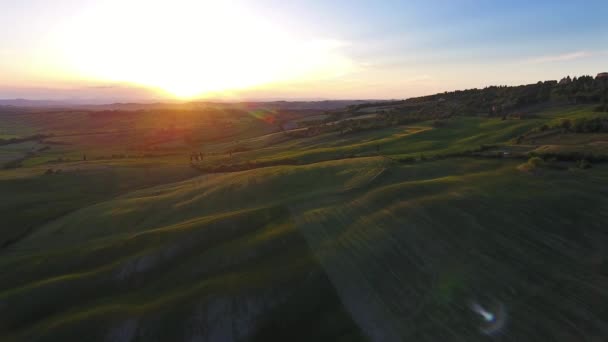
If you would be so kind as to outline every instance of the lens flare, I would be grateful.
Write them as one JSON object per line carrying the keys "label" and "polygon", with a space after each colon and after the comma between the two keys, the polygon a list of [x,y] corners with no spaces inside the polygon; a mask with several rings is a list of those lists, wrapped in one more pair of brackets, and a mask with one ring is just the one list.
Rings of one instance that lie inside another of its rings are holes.
{"label": "lens flare", "polygon": [[482,325],[480,326],[480,330],[483,334],[488,335],[494,335],[499,333],[505,328],[507,321],[507,315],[506,310],[503,303],[497,302],[490,303],[490,304],[487,308],[476,302],[472,302],[470,307],[472,311],[479,315],[482,320]]}

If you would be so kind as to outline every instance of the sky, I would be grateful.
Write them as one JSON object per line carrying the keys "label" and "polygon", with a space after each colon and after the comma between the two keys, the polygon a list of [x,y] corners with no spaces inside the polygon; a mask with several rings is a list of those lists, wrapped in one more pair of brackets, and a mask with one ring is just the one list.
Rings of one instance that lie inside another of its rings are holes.
{"label": "sky", "polygon": [[102,102],[212,99],[240,100],[297,99],[398,99],[452,90],[498,85],[514,85],[608,71],[608,1],[391,1],[298,1],[259,0],[255,1],[156,0],[0,0],[0,99],[16,98]]}

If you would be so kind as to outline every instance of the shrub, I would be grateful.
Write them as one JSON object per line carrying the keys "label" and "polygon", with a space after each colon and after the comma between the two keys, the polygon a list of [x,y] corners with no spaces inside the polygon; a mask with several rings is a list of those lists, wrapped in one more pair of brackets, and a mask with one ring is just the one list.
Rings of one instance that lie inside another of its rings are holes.
{"label": "shrub", "polygon": [[535,156],[533,156],[525,163],[518,166],[519,171],[531,172],[535,171],[545,166],[545,162],[542,158]]}

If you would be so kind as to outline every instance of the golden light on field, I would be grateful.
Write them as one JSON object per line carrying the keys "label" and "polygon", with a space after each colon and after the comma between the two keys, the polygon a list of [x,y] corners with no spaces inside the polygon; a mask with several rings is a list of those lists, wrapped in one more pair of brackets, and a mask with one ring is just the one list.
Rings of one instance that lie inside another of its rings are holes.
{"label": "golden light on field", "polygon": [[68,23],[61,33],[64,57],[71,72],[96,80],[123,82],[157,88],[181,98],[190,98],[207,94],[252,87],[277,82],[331,77],[348,72],[353,66],[351,61],[339,53],[341,42],[316,39],[301,39],[289,33],[288,28],[274,26],[271,22],[243,7],[225,5],[219,2],[189,1],[108,1],[94,7]]}

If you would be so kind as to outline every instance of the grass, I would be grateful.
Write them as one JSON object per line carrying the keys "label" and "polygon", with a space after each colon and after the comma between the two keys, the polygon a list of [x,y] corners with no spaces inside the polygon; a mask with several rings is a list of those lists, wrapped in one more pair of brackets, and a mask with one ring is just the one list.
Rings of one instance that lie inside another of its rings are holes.
{"label": "grass", "polygon": [[[198,146],[207,153],[204,165],[245,163],[249,161],[293,162],[298,165],[281,165],[236,172],[202,175],[188,165],[187,150],[173,142],[166,143],[167,153],[149,157],[46,163],[57,155],[106,154],[112,145],[73,138],[73,145],[55,146],[18,169],[0,171],[0,210],[4,248],[0,249],[0,339],[9,341],[34,340],[38,341],[123,338],[128,340],[223,339],[326,341],[382,340],[444,341],[449,340],[484,341],[489,338],[479,332],[481,321],[469,308],[471,301],[503,303],[510,319],[502,334],[508,340],[592,340],[608,335],[603,319],[607,309],[606,244],[608,164],[594,163],[591,169],[578,169],[573,161],[562,168],[543,167],[541,172],[520,172],[521,159],[473,157],[469,152],[486,145],[520,153],[550,149],[557,154],[572,149],[586,150],[604,139],[603,135],[572,134],[539,138],[516,145],[513,140],[552,120],[589,114],[586,106],[540,112],[535,119],[507,120],[456,116],[437,129],[426,123],[347,134],[329,133],[303,138],[261,131]],[[227,156],[226,152],[236,145],[248,149]],[[63,169],[60,174],[42,175],[47,168]],[[86,117],[75,113],[75,123],[86,124]],[[421,158],[425,159],[408,163],[394,162],[400,159]],[[47,128],[54,123],[27,121]]]}
{"label": "grass", "polygon": [[[443,340],[466,336],[466,340],[476,340],[473,315],[468,308],[469,301],[486,297],[497,298],[512,310],[513,322],[507,333],[515,339],[557,339],[565,334],[601,337],[604,333],[600,318],[604,309],[595,305],[595,298],[604,298],[605,279],[597,276],[597,268],[606,261],[603,249],[597,239],[605,240],[607,236],[600,227],[606,218],[599,209],[608,203],[606,193],[596,188],[606,180],[605,167],[592,173],[579,174],[566,171],[548,171],[541,177],[518,173],[514,163],[494,163],[479,171],[427,177],[423,180],[396,181],[357,196],[353,194],[336,198],[333,205],[305,205],[296,221],[325,267],[354,318],[362,326],[380,326],[379,330],[399,337],[420,340]],[[454,160],[428,163],[425,167],[411,166],[412,171],[424,173],[424,168],[450,169]],[[366,305],[361,304],[361,297],[370,298]],[[529,330],[531,322],[535,322],[535,330]],[[568,313],[568,322],[562,315]]]}
{"label": "grass", "polygon": [[414,126],[400,126],[344,135],[335,132],[324,134],[310,138],[295,139],[284,141],[278,140],[274,137],[266,137],[267,144],[256,142],[252,143],[244,142],[251,150],[230,156],[222,154],[208,157],[203,164],[203,167],[218,165],[238,165],[250,162],[279,164],[310,163],[356,156],[375,156],[379,154],[398,159],[406,159],[423,157],[436,157],[462,154],[479,149],[483,145],[503,144],[541,124],[543,120],[539,119],[523,120],[510,120],[471,118],[462,117],[450,120],[448,125],[439,129],[432,129],[429,122]]}
{"label": "grass", "polygon": [[[117,232],[100,240],[81,238],[89,243],[75,251],[66,246],[49,247],[43,263],[29,263],[31,269],[21,270],[26,274],[46,274],[51,277],[46,281],[19,286],[0,294],[2,301],[10,306],[25,300],[36,302],[35,306],[20,305],[19,310],[11,312],[11,318],[4,327],[15,333],[8,335],[18,339],[75,337],[80,329],[100,321],[112,321],[120,317],[136,315],[142,320],[142,329],[153,330],[155,336],[178,336],[184,329],[184,324],[199,310],[208,310],[212,316],[215,295],[228,302],[252,301],[251,312],[232,312],[214,319],[245,320],[257,319],[258,313],[273,307],[277,310],[295,310],[302,300],[303,291],[294,294],[289,288],[300,286],[323,288],[327,301],[313,305],[322,305],[336,311],[343,327],[334,333],[335,327],[326,327],[328,341],[343,330],[356,335],[358,330],[341,308],[340,304],[304,241],[289,222],[284,209],[276,207],[229,214],[145,231],[134,235]],[[47,239],[33,236],[30,241],[23,241],[21,248],[14,249],[13,262],[20,262],[32,256],[18,253],[22,247],[26,250]],[[145,317],[154,312],[172,317],[161,326],[153,328],[153,319]],[[2,284],[25,280],[23,274],[6,275]],[[77,269],[88,270],[55,277],[49,275]],[[103,337],[104,330],[90,330],[86,335]],[[311,324],[321,324],[315,316],[310,316]],[[23,322],[35,323],[35,328],[27,329]],[[254,327],[244,327],[241,333],[246,334]],[[78,260],[69,260],[76,251],[79,255]],[[282,296],[289,297],[288,301],[279,303]],[[10,267],[5,259],[1,268]],[[282,258],[290,260],[289,264],[282,263]],[[99,219],[103,220],[104,214],[101,210]],[[103,295],[99,291],[99,286],[103,286]]]}
{"label": "grass", "polygon": [[3,218],[0,239],[0,245],[6,245],[12,243],[37,227],[41,225],[86,205],[90,205],[139,188],[147,187],[168,181],[175,181],[197,175],[194,170],[172,166],[152,165],[114,165],[110,164],[98,165],[94,163],[71,164],[71,170],[61,166],[51,165],[52,168],[64,168],[62,174],[44,175],[46,168],[29,169],[27,174],[18,170],[4,172],[0,180],[0,187],[3,193],[12,195],[0,197],[0,214]]}

